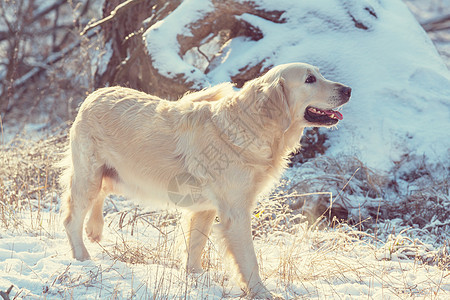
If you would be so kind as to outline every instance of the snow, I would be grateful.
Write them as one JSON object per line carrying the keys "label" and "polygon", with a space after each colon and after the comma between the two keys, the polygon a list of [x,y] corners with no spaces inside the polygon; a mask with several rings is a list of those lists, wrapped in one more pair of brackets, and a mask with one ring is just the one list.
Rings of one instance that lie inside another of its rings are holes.
{"label": "snow", "polygon": [[170,76],[182,73],[189,74],[189,79],[197,82],[203,78],[201,71],[183,61],[178,54],[179,50],[179,45],[177,39],[178,34],[183,34],[186,36],[192,35],[185,27],[193,20],[199,20],[203,15],[212,10],[212,4],[207,0],[185,0],[166,18],[156,23],[148,29],[144,35],[149,53],[152,53],[152,57],[155,62],[154,66],[164,75]]}
{"label": "snow", "polygon": [[[178,254],[184,241],[181,225],[160,225],[157,229],[139,217],[144,211],[133,208],[126,210],[126,202],[117,201],[122,213],[112,212],[107,215],[105,223],[114,225],[105,227],[103,241],[98,244],[87,244],[93,260],[81,262],[72,259],[64,231],[59,226],[61,218],[56,209],[20,213],[16,216],[22,220],[25,231],[5,230],[0,235],[0,290],[5,291],[9,286],[15,285],[10,296],[25,299],[45,298],[50,299],[72,298],[79,299],[98,299],[163,298],[212,299],[237,298],[243,294],[234,281],[229,262],[223,256],[213,238],[207,247],[208,270],[202,274],[187,275],[183,267],[182,258]],[[338,297],[384,299],[402,297],[428,297],[433,294],[436,300],[450,297],[450,281],[445,271],[435,266],[422,263],[420,257],[434,257],[432,246],[418,242],[408,245],[402,235],[392,236],[384,246],[378,249],[363,241],[355,229],[345,228],[331,232],[311,229],[304,223],[296,225],[294,234],[277,232],[264,241],[255,239],[255,248],[261,264],[262,275],[268,288],[288,299],[299,297],[318,299]],[[150,221],[157,215],[147,211]],[[133,256],[142,260],[132,262]],[[138,221],[132,222],[134,213]]]}
{"label": "snow", "polygon": [[[144,37],[159,71],[168,76],[182,74],[199,88],[227,81],[249,63],[255,64],[264,59],[264,67],[295,61],[303,61],[318,65],[325,77],[350,85],[353,89],[353,98],[343,109],[344,119],[337,130],[329,131],[327,158],[308,162],[300,168],[292,168],[286,173],[285,180],[303,180],[310,185],[309,192],[329,196],[332,202],[342,189],[341,181],[347,182],[353,193],[343,193],[340,200],[350,203],[351,215],[363,214],[364,205],[375,206],[385,199],[376,191],[365,190],[367,182],[361,171],[354,173],[357,165],[345,165],[345,157],[353,157],[371,168],[382,170],[393,176],[416,169],[414,162],[407,162],[393,175],[393,167],[406,153],[411,157],[422,157],[431,166],[442,164],[434,169],[436,178],[448,178],[450,115],[450,74],[430,40],[403,3],[398,0],[353,0],[344,8],[339,0],[300,1],[296,0],[260,1],[260,5],[269,9],[285,10],[286,23],[276,24],[247,13],[238,17],[259,28],[265,36],[256,42],[239,36],[223,47],[222,63],[205,75],[206,64],[193,50],[180,59],[177,34],[189,35],[186,25],[201,18],[213,8],[208,0],[186,0],[167,18],[149,28]],[[94,260],[84,262],[74,261],[62,224],[58,195],[54,190],[41,198],[28,198],[28,192],[15,187],[13,178],[0,178],[0,251],[0,291],[5,291],[12,285],[11,299],[94,299],[165,298],[210,299],[239,298],[243,293],[235,282],[232,264],[225,257],[215,235],[208,242],[204,258],[206,271],[198,275],[187,275],[184,268],[185,229],[179,222],[177,212],[157,212],[135,206],[132,201],[108,197],[105,207],[105,228],[103,240],[97,244],[86,243]],[[362,232],[347,225],[325,230],[299,220],[301,216],[283,219],[282,213],[264,207],[254,216],[253,221],[267,224],[267,231],[255,238],[255,247],[263,279],[269,289],[287,299],[362,298],[382,299],[407,298],[450,299],[450,278],[448,274],[448,252],[442,240],[437,241],[438,234],[449,234],[450,222],[436,217],[421,228],[405,226],[405,217],[378,221],[378,232]],[[399,189],[405,196],[418,187],[414,183],[397,178]],[[338,166],[342,172],[334,177],[320,171],[316,164]],[[17,133],[7,127],[2,134],[0,146],[7,146]],[[16,206],[6,203],[12,192],[20,193],[20,203]],[[348,14],[347,8],[359,22],[367,26],[369,30],[357,29]],[[45,124],[27,124],[24,130],[39,133]],[[321,186],[316,182],[318,173],[326,177],[331,186]],[[219,49],[214,41],[201,49],[209,54]],[[421,19],[425,20],[440,12],[425,10]],[[416,13],[424,9],[425,1],[410,1],[417,5]],[[112,52],[107,48],[99,61],[107,61]],[[450,7],[450,0],[441,0],[443,7]],[[434,204],[429,201],[418,204],[426,207]],[[413,238],[420,233],[425,240]]]}
{"label": "snow", "polygon": [[[337,131],[330,133],[328,155],[355,155],[372,168],[388,171],[406,153],[424,154],[433,159],[446,156],[450,147],[450,140],[442,139],[450,130],[449,106],[450,94],[450,74],[430,39],[404,4],[398,0],[370,0],[346,1],[346,6],[337,0],[303,1],[285,0],[276,2],[267,0],[259,3],[263,8],[286,11],[282,16],[287,22],[278,24],[247,13],[238,17],[248,22],[262,31],[264,37],[256,42],[240,37],[234,39],[226,46],[227,56],[222,58],[222,63],[207,74],[180,58],[176,41],[177,35],[181,32],[187,36],[191,33],[179,29],[205,15],[211,7],[206,0],[194,14],[181,5],[177,8],[177,13],[151,27],[144,35],[148,49],[156,63],[156,67],[161,73],[171,77],[182,75],[197,88],[228,81],[244,67],[264,60],[264,67],[298,61],[307,62],[318,66],[327,78],[347,84],[353,88],[352,100],[343,108],[344,118]],[[365,26],[367,30],[356,28],[348,13]]]}

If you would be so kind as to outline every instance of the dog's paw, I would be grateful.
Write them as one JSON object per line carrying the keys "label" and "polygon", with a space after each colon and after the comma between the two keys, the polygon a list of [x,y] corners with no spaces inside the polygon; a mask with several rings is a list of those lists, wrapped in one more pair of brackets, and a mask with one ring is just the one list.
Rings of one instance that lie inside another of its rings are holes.
{"label": "dog's paw", "polygon": [[91,260],[91,258],[86,248],[83,246],[84,247],[79,247],[75,249],[73,249],[73,253],[72,253],[73,258],[79,261],[82,261]]}
{"label": "dog's paw", "polygon": [[247,293],[247,297],[251,299],[264,299],[279,300],[284,299],[282,296],[271,292],[266,288],[264,286],[260,285],[258,288],[254,288]]}
{"label": "dog's paw", "polygon": [[85,230],[88,237],[91,242],[97,242],[101,241],[102,237],[103,226],[103,222],[91,222],[91,220],[89,220],[86,225],[86,229]]}
{"label": "dog's paw", "polygon": [[77,260],[81,262],[91,260],[91,258],[89,254],[87,252],[86,254],[78,256],[79,257],[73,257]]}
{"label": "dog's paw", "polygon": [[274,293],[268,292],[269,293],[265,293],[261,294],[262,293],[254,294],[250,295],[250,299],[261,299],[278,300],[284,300],[285,298],[280,295]]}

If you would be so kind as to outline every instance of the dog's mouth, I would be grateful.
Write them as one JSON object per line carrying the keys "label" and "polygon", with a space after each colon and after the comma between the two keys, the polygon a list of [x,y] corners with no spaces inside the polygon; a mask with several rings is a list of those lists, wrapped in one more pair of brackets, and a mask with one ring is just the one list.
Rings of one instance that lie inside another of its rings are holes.
{"label": "dog's mouth", "polygon": [[338,111],[334,110],[327,110],[316,108],[317,107],[308,106],[305,111],[305,112],[304,116],[307,121],[315,124],[328,126],[337,124],[339,121],[343,119],[343,115]]}

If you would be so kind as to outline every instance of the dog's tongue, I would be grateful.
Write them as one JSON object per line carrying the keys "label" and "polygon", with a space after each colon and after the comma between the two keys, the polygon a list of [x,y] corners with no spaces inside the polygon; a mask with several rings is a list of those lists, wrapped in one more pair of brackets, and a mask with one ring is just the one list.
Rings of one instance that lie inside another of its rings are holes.
{"label": "dog's tongue", "polygon": [[340,112],[331,110],[327,110],[323,112],[327,113],[326,114],[332,118],[333,118],[332,115],[334,115],[338,120],[342,120],[343,119],[343,115]]}

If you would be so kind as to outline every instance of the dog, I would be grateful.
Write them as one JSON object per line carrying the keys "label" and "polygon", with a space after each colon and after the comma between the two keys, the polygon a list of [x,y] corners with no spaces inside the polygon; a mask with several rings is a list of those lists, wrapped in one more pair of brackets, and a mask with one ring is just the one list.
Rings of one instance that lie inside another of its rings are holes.
{"label": "dog", "polygon": [[98,89],[85,99],[71,128],[65,182],[67,195],[64,224],[74,258],[81,261],[91,259],[83,241],[83,229],[85,218],[89,213],[85,230],[90,241],[100,241],[103,228],[103,203],[106,196],[112,193],[123,194],[141,201],[147,205],[166,205],[185,208],[191,212],[187,241],[187,271],[202,272],[201,255],[216,216],[220,219],[219,227],[228,250],[234,260],[243,283],[251,297],[271,299],[273,295],[262,283],[252,240],[251,214],[258,196],[269,192],[287,166],[289,154],[300,147],[299,142],[305,127],[333,127],[344,117],[337,109],[349,101],[351,94],[351,87],[325,79],[316,67],[301,62],[276,66],[262,76],[247,82],[239,91],[229,82],[196,92],[188,93],[177,101],[169,101],[128,88],[112,87]]}

